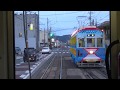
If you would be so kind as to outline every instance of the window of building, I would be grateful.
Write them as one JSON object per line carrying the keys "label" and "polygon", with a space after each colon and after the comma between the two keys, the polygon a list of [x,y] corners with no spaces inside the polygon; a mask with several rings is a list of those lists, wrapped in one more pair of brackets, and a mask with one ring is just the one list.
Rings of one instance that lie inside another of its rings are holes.
{"label": "window of building", "polygon": [[22,37],[22,33],[19,33],[19,37]]}

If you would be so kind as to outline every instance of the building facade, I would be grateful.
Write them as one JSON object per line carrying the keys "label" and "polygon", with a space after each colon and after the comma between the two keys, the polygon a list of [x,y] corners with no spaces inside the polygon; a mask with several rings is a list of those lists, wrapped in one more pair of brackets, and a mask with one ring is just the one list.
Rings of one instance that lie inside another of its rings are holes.
{"label": "building facade", "polygon": [[[28,42],[28,47],[34,47],[36,49],[40,48],[39,47],[39,18],[38,14],[26,14],[27,18],[26,17],[27,21],[27,25],[26,23],[27,27]],[[24,23],[22,22],[24,22],[23,18],[23,14],[14,14],[14,28],[15,32],[14,30],[15,40],[15,47],[20,47],[20,48],[23,52],[24,48],[26,48],[25,40],[24,31]],[[33,24],[33,30],[30,30],[30,24]]]}
{"label": "building facade", "polygon": [[47,46],[49,45],[48,38],[48,31],[46,30],[39,30],[39,37],[40,43],[40,47]]}

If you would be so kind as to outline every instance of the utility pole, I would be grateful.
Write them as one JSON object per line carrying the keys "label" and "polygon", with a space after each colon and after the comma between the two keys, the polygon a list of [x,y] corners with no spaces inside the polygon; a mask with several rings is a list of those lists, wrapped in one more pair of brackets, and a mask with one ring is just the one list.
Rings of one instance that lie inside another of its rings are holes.
{"label": "utility pole", "polygon": [[28,47],[28,41],[27,32],[28,34],[27,29],[27,20],[26,11],[23,11],[23,21],[24,31],[25,43],[27,49]]}
{"label": "utility pole", "polygon": [[90,27],[92,24],[91,22],[92,18],[92,13],[94,12],[90,11],[89,14],[90,14],[89,18],[90,22]]}
{"label": "utility pole", "polygon": [[[51,41],[51,37],[49,35],[50,43],[50,49],[52,49]],[[50,32],[48,33],[51,33],[51,26],[50,28]]]}
{"label": "utility pole", "polygon": [[48,24],[49,22],[47,17],[47,31],[48,41],[49,39],[49,35]]}
{"label": "utility pole", "polygon": [[97,20],[96,18],[96,22],[95,26],[97,27]]}
{"label": "utility pole", "polygon": [[39,10],[37,15],[36,13],[35,16],[35,26],[38,27],[34,30],[36,30],[36,48],[38,52],[39,48]]}
{"label": "utility pole", "polygon": [[23,11],[25,12],[25,23],[24,21],[25,25],[26,35],[26,48],[28,48],[28,36],[27,23],[27,11]]}
{"label": "utility pole", "polygon": [[25,50],[25,53],[27,57],[28,65],[30,78],[31,80],[31,72],[30,65],[30,61],[28,57],[28,36],[27,23],[27,12],[25,11],[23,11],[23,21],[24,31],[25,41],[27,53]]}
{"label": "utility pole", "polygon": [[48,25],[49,21],[48,23],[48,17],[47,20],[47,32],[48,30]]}
{"label": "utility pole", "polygon": [[93,18],[91,26],[92,24],[94,27],[94,20]]}
{"label": "utility pole", "polygon": [[38,21],[37,19],[38,23],[37,26],[38,24],[38,51],[40,47],[40,37],[39,26],[39,10],[38,12]]}
{"label": "utility pole", "polygon": [[26,26],[25,21],[26,23],[25,18],[25,11],[23,11],[23,22],[24,32],[25,44],[26,48],[27,47],[26,42]]}
{"label": "utility pole", "polygon": [[45,27],[44,29],[44,47],[45,45]]}
{"label": "utility pole", "polygon": [[90,18],[89,16],[90,22],[90,27],[91,25],[91,11],[89,12],[90,14]]}

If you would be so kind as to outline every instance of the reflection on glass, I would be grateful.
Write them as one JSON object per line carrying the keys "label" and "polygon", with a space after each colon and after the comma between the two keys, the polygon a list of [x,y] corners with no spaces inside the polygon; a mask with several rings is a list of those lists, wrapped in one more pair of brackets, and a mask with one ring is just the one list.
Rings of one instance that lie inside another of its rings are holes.
{"label": "reflection on glass", "polygon": [[95,47],[95,38],[87,38],[87,47]]}
{"label": "reflection on glass", "polygon": [[102,44],[103,42],[102,38],[97,38],[97,47],[102,47],[104,45]]}
{"label": "reflection on glass", "polygon": [[78,46],[81,47],[85,47],[85,43],[84,38],[78,38]]}

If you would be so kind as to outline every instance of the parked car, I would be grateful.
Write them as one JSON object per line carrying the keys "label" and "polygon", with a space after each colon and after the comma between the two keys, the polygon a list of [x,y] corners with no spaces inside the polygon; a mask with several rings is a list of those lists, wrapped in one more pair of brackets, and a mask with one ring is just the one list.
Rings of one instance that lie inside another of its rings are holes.
{"label": "parked car", "polygon": [[22,53],[20,48],[19,47],[15,47],[15,53],[17,54],[21,54]]}
{"label": "parked car", "polygon": [[51,49],[48,47],[43,47],[42,50],[42,54],[46,53],[50,54],[51,53]]}
{"label": "parked car", "polygon": [[[24,62],[25,62],[29,60],[32,61],[37,61],[37,56],[36,49],[32,48],[28,48],[27,50],[25,47],[24,52],[23,58]],[[27,57],[28,54],[28,59]]]}

